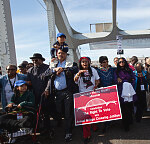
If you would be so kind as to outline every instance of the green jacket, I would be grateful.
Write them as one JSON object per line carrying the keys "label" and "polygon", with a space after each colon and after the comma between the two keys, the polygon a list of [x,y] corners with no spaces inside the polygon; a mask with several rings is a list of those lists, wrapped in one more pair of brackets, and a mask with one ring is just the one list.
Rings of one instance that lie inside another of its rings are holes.
{"label": "green jacket", "polygon": [[20,104],[22,108],[22,109],[26,109],[26,107],[30,107],[34,108],[35,106],[35,98],[32,92],[28,91],[27,90],[24,94],[18,97],[14,96],[16,95],[14,94],[11,99],[11,103],[15,103],[13,104],[19,105]]}

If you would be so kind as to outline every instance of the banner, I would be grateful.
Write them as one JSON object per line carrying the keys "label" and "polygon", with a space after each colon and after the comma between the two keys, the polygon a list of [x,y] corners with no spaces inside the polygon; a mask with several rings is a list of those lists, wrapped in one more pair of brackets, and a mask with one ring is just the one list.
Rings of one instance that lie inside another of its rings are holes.
{"label": "banner", "polygon": [[122,42],[123,36],[122,35],[118,35],[116,36],[118,48],[117,51],[117,55],[125,54],[124,53],[124,51],[122,47]]}
{"label": "banner", "polygon": [[74,105],[75,121],[75,126],[88,124],[101,122],[122,119],[118,94],[116,85],[112,86],[111,86],[98,89],[94,91],[91,91],[79,93],[74,94]]}

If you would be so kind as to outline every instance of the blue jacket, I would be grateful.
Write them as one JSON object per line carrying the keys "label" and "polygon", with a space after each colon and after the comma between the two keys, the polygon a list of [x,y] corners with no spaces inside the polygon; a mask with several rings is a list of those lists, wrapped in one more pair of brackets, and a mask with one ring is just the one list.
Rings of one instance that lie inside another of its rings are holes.
{"label": "blue jacket", "polygon": [[60,45],[60,43],[58,41],[54,43],[53,46],[53,48],[51,48],[51,53],[50,51],[51,55],[51,58],[55,58],[55,52],[56,50],[56,54],[58,50],[55,48],[54,47],[56,45],[61,46],[60,48],[60,49],[64,49],[67,53],[68,51],[68,44],[64,42],[62,43],[64,44]]}
{"label": "blue jacket", "polygon": [[[6,95],[5,91],[5,87],[8,82],[8,75],[7,74],[5,75],[0,77],[0,85],[1,99],[3,111],[4,111],[4,110],[7,105]],[[19,74],[17,73],[18,80],[26,80],[26,76],[22,74]]]}

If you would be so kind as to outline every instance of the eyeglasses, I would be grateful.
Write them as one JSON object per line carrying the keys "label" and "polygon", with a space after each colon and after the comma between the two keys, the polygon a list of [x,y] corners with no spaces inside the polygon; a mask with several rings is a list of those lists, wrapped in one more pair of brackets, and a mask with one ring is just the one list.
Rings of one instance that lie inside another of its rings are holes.
{"label": "eyeglasses", "polygon": [[119,61],[119,65],[121,63],[126,63],[123,61]]}

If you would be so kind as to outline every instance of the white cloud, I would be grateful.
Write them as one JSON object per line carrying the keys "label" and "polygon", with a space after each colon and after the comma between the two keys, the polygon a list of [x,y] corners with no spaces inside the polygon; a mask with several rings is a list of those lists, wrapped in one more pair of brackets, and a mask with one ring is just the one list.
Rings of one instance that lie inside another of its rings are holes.
{"label": "white cloud", "polygon": [[67,15],[69,20],[70,20],[71,23],[83,23],[81,22],[85,21],[89,22],[90,21],[94,23],[94,21],[98,21],[98,20],[102,22],[103,21],[107,21],[109,20],[110,22],[111,16],[111,10],[99,10],[91,9],[89,10],[90,12],[86,11],[88,10],[81,9],[82,10],[74,11],[67,11]]}
{"label": "white cloud", "polygon": [[48,45],[49,44],[43,41],[39,42],[32,42],[28,43],[30,42],[26,43],[16,43],[16,47],[17,61],[19,63],[24,60],[31,61],[29,58],[30,57],[34,54],[32,53],[40,53],[44,56],[42,57],[47,57],[47,64],[50,60],[50,49]]}
{"label": "white cloud", "polygon": [[118,9],[118,17],[121,17],[119,18],[127,20],[130,19],[137,19],[135,20],[150,18],[150,7],[145,8],[144,9],[142,8],[137,8],[123,9]]}
{"label": "white cloud", "polygon": [[[83,21],[87,20],[87,22],[91,21],[92,22],[96,21],[95,22],[99,20],[100,22],[107,21],[112,19],[112,11],[108,9],[105,10],[91,9],[87,11],[83,9],[76,11],[67,11],[67,13],[68,19],[69,19],[71,23],[81,23]],[[120,20],[121,22],[121,20],[125,20],[127,21],[131,19],[134,20],[136,20],[150,18],[150,7],[148,7],[144,9],[141,8],[141,9],[132,8],[128,9],[118,9],[117,14],[117,15]],[[88,12],[89,11],[91,12]]]}
{"label": "white cloud", "polygon": [[87,10],[91,8],[96,9],[98,8],[96,7],[102,8],[100,9],[105,9],[109,7],[111,7],[111,1],[105,0],[99,0],[101,1],[95,0],[82,0],[84,1],[78,0],[62,0],[63,8],[64,6],[65,10],[76,10],[78,11],[79,9],[83,9]]}

